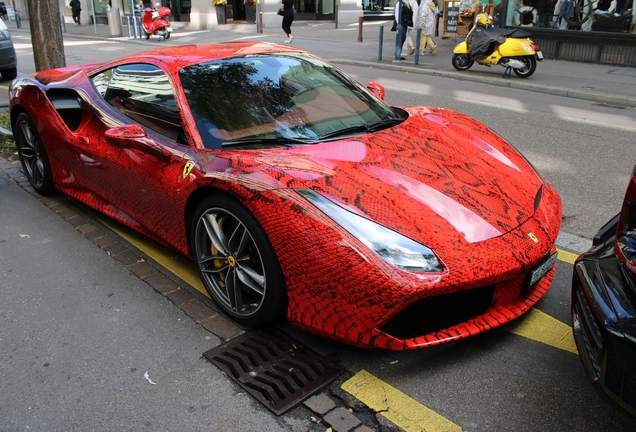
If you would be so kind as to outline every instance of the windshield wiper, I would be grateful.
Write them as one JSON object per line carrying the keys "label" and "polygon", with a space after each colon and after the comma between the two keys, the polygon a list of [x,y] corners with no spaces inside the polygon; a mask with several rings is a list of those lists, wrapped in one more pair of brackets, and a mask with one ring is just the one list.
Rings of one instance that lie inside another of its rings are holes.
{"label": "windshield wiper", "polygon": [[405,120],[397,117],[391,117],[372,123],[367,123],[359,125],[348,127],[322,135],[318,138],[322,140],[340,136],[351,135],[358,133],[367,133],[377,131],[389,127],[396,125]]}
{"label": "windshield wiper", "polygon": [[269,145],[276,144],[288,147],[292,144],[314,144],[318,141],[312,139],[293,137],[273,136],[268,137],[253,137],[234,140],[229,140],[222,143],[222,147],[229,147],[247,145]]}

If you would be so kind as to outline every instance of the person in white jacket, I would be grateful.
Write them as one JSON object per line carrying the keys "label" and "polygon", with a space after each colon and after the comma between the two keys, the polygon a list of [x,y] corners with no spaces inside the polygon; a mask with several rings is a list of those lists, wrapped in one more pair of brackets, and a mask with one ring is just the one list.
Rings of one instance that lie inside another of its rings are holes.
{"label": "person in white jacket", "polygon": [[415,27],[421,29],[420,42],[420,55],[425,55],[426,47],[429,46],[431,50],[431,55],[436,55],[437,46],[431,37],[435,30],[435,21],[437,14],[437,8],[434,2],[430,1],[421,5],[418,10],[415,21]]}

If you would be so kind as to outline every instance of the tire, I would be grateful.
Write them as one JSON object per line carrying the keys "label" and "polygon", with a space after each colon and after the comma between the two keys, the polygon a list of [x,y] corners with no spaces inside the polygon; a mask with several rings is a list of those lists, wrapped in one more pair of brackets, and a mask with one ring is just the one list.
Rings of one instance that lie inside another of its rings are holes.
{"label": "tire", "polygon": [[474,63],[470,58],[468,54],[454,54],[452,58],[452,64],[454,68],[460,71],[464,71],[470,69]]}
{"label": "tire", "polygon": [[535,71],[537,66],[537,62],[534,56],[527,56],[523,57],[515,58],[525,63],[525,68],[521,70],[514,69],[514,73],[519,77],[524,78],[530,77]]}
{"label": "tire", "polygon": [[16,78],[17,76],[17,67],[16,67],[9,69],[0,71],[1,77],[5,80],[12,80]]}
{"label": "tire", "polygon": [[51,194],[55,191],[50,164],[44,145],[38,132],[31,118],[25,113],[21,113],[16,119],[14,131],[14,136],[20,160],[25,174],[32,187],[39,193],[43,195]]}
{"label": "tire", "polygon": [[166,32],[164,36],[165,41],[166,40],[170,38],[171,33],[167,31]]}
{"label": "tire", "polygon": [[244,206],[229,196],[217,194],[209,196],[200,203],[191,222],[190,237],[191,251],[201,279],[210,296],[228,316],[238,323],[247,326],[256,326],[270,322],[284,316],[287,306],[287,297],[284,278],[273,248],[260,224]]}
{"label": "tire", "polygon": [[144,30],[145,36],[147,40],[150,38],[151,34],[147,32]]}

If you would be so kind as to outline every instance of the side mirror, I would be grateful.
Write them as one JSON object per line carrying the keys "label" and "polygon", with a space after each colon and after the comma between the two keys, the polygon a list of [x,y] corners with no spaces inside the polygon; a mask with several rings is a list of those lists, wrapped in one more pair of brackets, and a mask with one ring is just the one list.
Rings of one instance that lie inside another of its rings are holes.
{"label": "side mirror", "polygon": [[371,81],[367,83],[367,89],[373,94],[381,100],[384,100],[385,94],[385,88],[380,84],[376,82]]}
{"label": "side mirror", "polygon": [[134,150],[138,150],[154,156],[161,160],[166,160],[170,158],[172,154],[168,149],[157,143],[151,138],[149,138],[145,130],[139,124],[131,124],[112,128],[107,130],[104,135],[107,143],[112,146],[118,148]]}

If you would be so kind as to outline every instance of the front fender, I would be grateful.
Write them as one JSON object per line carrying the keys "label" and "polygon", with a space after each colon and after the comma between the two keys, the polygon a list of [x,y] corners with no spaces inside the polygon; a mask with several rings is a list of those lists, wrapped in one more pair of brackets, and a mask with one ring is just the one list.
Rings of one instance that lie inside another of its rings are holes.
{"label": "front fender", "polygon": [[454,54],[468,54],[468,46],[465,40],[456,46],[453,51]]}

